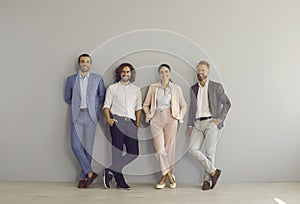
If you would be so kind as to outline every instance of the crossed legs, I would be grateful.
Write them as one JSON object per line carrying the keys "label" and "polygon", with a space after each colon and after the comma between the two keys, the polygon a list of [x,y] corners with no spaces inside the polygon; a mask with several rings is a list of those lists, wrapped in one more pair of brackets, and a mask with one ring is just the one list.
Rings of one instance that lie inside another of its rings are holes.
{"label": "crossed legs", "polygon": [[[218,141],[220,131],[216,125],[216,124],[208,120],[204,120],[206,121],[195,121],[195,122],[191,135],[190,142],[190,146],[189,153],[201,164],[205,171],[204,176],[204,182],[208,182],[212,179],[216,172],[218,173],[221,170],[217,170],[215,166],[215,158],[216,148]],[[201,148],[204,144],[203,152],[202,153]]]}

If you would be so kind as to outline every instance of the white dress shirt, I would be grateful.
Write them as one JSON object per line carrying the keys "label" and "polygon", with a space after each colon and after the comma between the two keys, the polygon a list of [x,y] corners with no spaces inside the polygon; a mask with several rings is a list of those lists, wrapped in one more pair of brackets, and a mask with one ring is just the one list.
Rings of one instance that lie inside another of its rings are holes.
{"label": "white dress shirt", "polygon": [[197,109],[195,117],[195,119],[202,117],[207,117],[211,116],[210,110],[209,110],[208,93],[208,87],[209,81],[208,79],[203,87],[202,87],[200,83],[198,83],[199,89],[198,88],[197,103]]}
{"label": "white dress shirt", "polygon": [[87,89],[89,77],[89,71],[88,74],[83,78],[80,74],[79,72],[80,85],[81,97],[81,103],[80,108],[87,108],[87,99],[86,101],[87,95]]}
{"label": "white dress shirt", "polygon": [[109,86],[106,92],[106,96],[103,109],[106,108],[110,109],[111,113],[119,116],[131,118],[131,119],[136,120],[135,110],[136,111],[142,109],[142,96],[141,91],[139,87],[131,83],[127,84],[129,85],[124,85],[119,82],[118,82]]}

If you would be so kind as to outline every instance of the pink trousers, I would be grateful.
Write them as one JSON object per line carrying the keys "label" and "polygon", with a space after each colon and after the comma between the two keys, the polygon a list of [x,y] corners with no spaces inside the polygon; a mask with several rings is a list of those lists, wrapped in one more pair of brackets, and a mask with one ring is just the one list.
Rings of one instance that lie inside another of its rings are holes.
{"label": "pink trousers", "polygon": [[158,159],[160,163],[162,175],[166,175],[170,170],[173,174],[174,165],[175,147],[175,143],[177,131],[178,120],[172,117],[172,114],[170,109],[166,109],[164,110],[156,110],[154,116],[150,121],[151,130],[153,138],[154,146],[157,154],[156,154]]}

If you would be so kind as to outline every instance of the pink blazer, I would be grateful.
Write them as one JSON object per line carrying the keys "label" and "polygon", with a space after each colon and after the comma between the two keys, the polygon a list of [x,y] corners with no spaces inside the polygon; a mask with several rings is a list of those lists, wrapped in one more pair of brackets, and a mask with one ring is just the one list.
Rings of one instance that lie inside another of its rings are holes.
{"label": "pink blazer", "polygon": [[[180,86],[172,83],[170,81],[169,85],[171,88],[171,109],[172,115],[175,119],[179,120],[183,120],[185,114],[187,110],[187,104],[184,98],[182,90]],[[156,101],[158,89],[158,83],[156,83],[150,85],[147,93],[146,98],[143,104],[143,109],[146,115],[146,122],[149,123],[149,122],[153,117],[155,113],[156,107]]]}

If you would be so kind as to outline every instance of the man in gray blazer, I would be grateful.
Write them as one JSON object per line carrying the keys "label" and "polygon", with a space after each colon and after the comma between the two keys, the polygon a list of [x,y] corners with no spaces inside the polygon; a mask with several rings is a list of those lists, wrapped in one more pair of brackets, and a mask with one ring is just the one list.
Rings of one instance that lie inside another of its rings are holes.
{"label": "man in gray blazer", "polygon": [[91,165],[94,140],[97,121],[99,120],[99,104],[103,103],[105,96],[105,89],[102,77],[100,75],[90,72],[92,61],[91,57],[87,54],[83,54],[78,57],[79,72],[67,78],[65,93],[65,101],[69,104],[71,109],[70,114],[71,138],[71,145],[74,153],[82,169],[80,173],[80,177],[78,185],[78,188],[86,188],[91,184],[98,175],[92,171]]}
{"label": "man in gray blazer", "polygon": [[[208,79],[210,68],[208,61],[201,60],[197,66],[197,77],[199,82],[191,87],[191,104],[189,112],[189,119],[188,123],[189,127],[190,145],[189,153],[201,164],[205,171],[202,189],[207,190],[214,188],[221,174],[221,170],[215,167],[215,159],[216,147],[221,130],[231,104],[229,99],[225,93],[223,87],[220,83],[215,82]],[[204,150],[200,152],[200,148],[204,142]]]}

